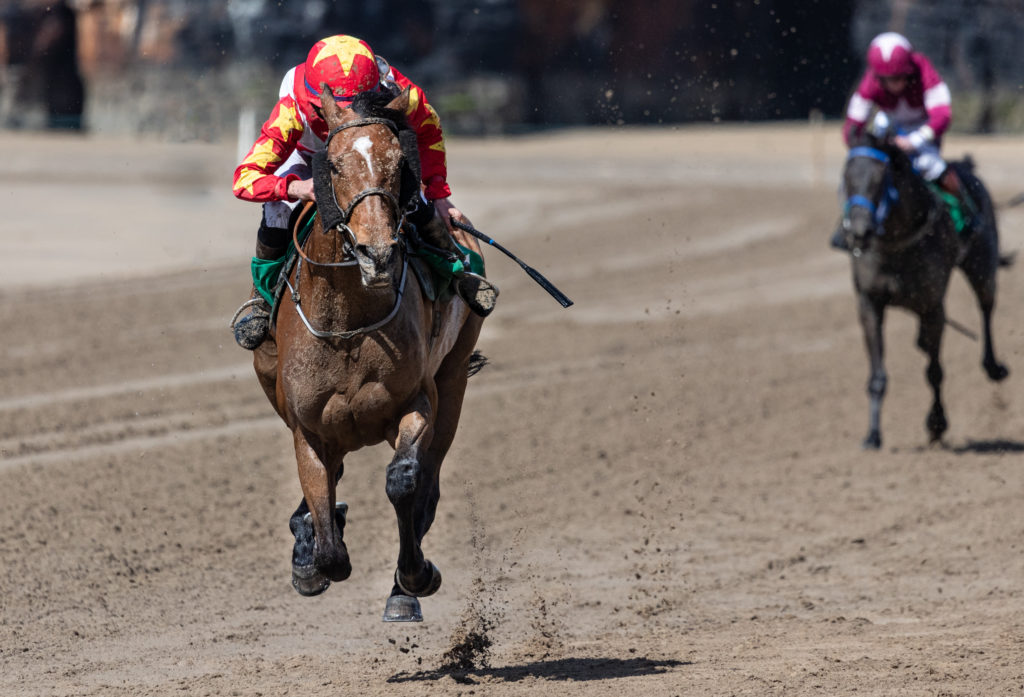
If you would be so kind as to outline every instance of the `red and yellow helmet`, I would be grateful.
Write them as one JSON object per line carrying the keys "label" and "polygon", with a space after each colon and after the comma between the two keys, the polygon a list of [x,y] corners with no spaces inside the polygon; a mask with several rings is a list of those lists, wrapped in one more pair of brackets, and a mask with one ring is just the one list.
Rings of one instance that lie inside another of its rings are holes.
{"label": "red and yellow helmet", "polygon": [[321,103],[320,96],[321,84],[325,83],[330,87],[337,101],[343,103],[349,102],[356,94],[376,87],[381,79],[373,51],[367,43],[354,37],[345,35],[335,35],[318,41],[311,49],[304,65],[302,84],[297,86],[307,105],[320,107]]}

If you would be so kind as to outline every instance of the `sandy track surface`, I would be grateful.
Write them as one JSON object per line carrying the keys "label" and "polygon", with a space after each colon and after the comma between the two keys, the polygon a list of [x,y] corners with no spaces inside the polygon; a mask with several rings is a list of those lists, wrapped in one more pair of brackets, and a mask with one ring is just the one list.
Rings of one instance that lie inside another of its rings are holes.
{"label": "sandy track surface", "polygon": [[[355,569],[349,580],[310,600],[291,590],[289,515],[300,498],[289,434],[273,414],[225,323],[248,290],[246,261],[259,211],[229,198],[233,147],[3,137],[8,198],[0,228],[10,260],[0,280],[0,386],[0,695],[685,695],[996,695],[1024,690],[1024,447],[1022,271],[1001,274],[995,345],[1013,374],[1000,386],[984,379],[978,344],[948,331],[943,352],[950,431],[944,448],[927,448],[924,421],[929,399],[911,317],[891,311],[886,325],[890,386],[883,413],[884,450],[864,454],[867,368],[845,259],[826,248],[842,154],[835,131],[787,127],[553,133],[512,141],[453,141],[449,155],[456,198],[477,223],[544,273],[578,304],[564,311],[512,263],[492,252],[488,266],[503,295],[478,344],[492,364],[471,381],[460,432],[444,468],[439,516],[424,545],[446,577],[440,593],[423,601],[425,623],[389,626],[379,621],[397,554],[397,533],[383,487],[387,447],[349,457],[341,494],[351,506],[346,538]],[[1024,144],[1017,139],[950,139],[947,153],[972,152],[1000,202],[1016,194],[1024,181]],[[958,277],[948,297],[950,315],[977,327],[974,302]],[[1024,213],[1012,208],[1001,214],[1005,249],[1024,246]],[[456,670],[448,653],[474,631],[492,644]]]}

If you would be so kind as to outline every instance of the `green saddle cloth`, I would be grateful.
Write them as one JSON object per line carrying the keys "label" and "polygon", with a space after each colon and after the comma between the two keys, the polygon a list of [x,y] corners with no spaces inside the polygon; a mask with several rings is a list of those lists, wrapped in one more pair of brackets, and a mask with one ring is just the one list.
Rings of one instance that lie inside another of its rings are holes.
{"label": "green saddle cloth", "polygon": [[[435,254],[422,249],[411,249],[413,260],[422,260],[432,275],[434,288],[443,289],[449,288],[453,279],[459,274],[467,270],[483,276],[485,268],[483,259],[481,255],[458,244],[463,254],[469,257],[469,269],[460,261],[451,262]],[[251,261],[251,269],[254,288],[273,308],[278,292],[278,288],[283,285],[282,273],[289,273],[292,258],[296,255],[293,241],[289,242],[286,253],[278,259],[266,260],[253,257]],[[314,213],[304,225],[298,236],[300,243],[304,241],[312,228],[317,213]],[[427,292],[432,301],[439,294]]]}
{"label": "green saddle cloth", "polygon": [[969,212],[965,210],[964,204],[957,196],[944,190],[937,184],[933,182],[928,182],[929,186],[933,191],[947,206],[950,216],[954,223],[956,234],[961,238],[967,237],[969,231]]}

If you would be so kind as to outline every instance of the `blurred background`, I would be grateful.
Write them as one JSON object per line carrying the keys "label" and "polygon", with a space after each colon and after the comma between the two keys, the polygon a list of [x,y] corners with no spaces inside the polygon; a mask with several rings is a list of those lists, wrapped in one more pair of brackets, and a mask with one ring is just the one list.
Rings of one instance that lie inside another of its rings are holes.
{"label": "blurred background", "polygon": [[272,106],[282,72],[303,60],[312,42],[338,32],[358,35],[426,90],[451,134],[509,133],[563,126],[783,120],[839,117],[860,70],[865,47],[873,34],[890,29],[905,33],[934,63],[954,91],[955,129],[971,132],[1016,132],[1024,129],[1024,110],[1020,106],[1024,58],[1019,38],[1024,30],[1023,0],[338,0],[61,0],[4,0],[0,10],[0,123],[6,129],[79,129],[112,134],[152,134],[162,139],[216,141],[256,126]]}

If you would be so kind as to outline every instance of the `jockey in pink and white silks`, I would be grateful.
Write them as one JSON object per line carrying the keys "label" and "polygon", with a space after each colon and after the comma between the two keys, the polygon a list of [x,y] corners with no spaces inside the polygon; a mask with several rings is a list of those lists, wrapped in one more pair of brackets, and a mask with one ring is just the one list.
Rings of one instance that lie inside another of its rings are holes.
{"label": "jockey in pink and white silks", "polygon": [[899,134],[893,139],[900,148],[912,155],[915,167],[926,179],[933,181],[941,177],[947,167],[939,152],[942,136],[950,125],[952,116],[950,90],[928,59],[922,54],[914,51],[909,41],[899,33],[887,32],[875,37],[869,47],[867,54],[868,67],[848,105],[843,135],[847,143],[864,128],[873,108],[877,108],[884,115]]}
{"label": "jockey in pink and white silks", "polygon": [[[915,168],[926,180],[935,182],[964,203],[966,211],[973,211],[975,205],[966,195],[962,184],[954,169],[948,166],[940,153],[941,141],[952,120],[951,95],[949,88],[927,57],[914,50],[907,37],[894,32],[878,34],[870,43],[866,58],[868,66],[849,102],[842,133],[847,145],[867,127],[883,131],[891,129],[895,134],[892,142],[910,156]],[[833,246],[844,248],[837,236],[833,236]],[[873,110],[876,114],[873,125],[867,124]]]}

